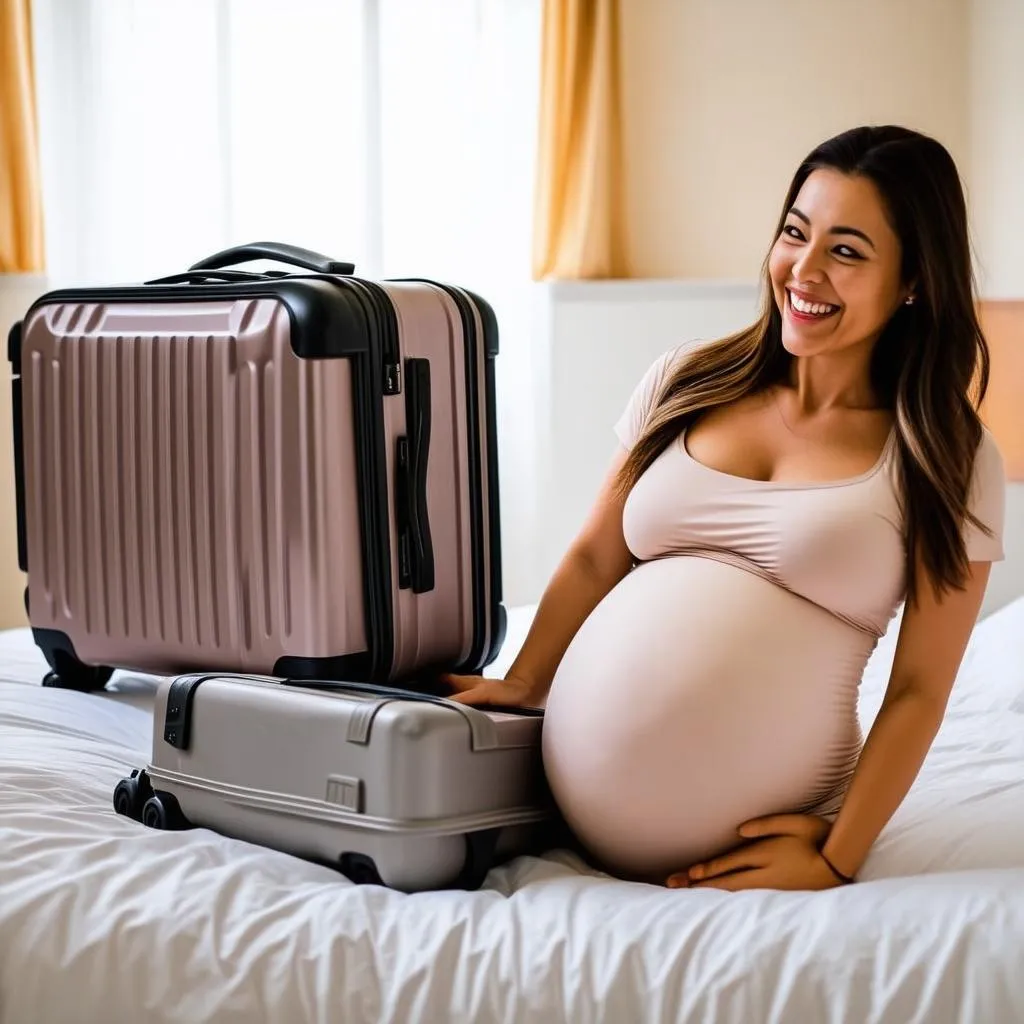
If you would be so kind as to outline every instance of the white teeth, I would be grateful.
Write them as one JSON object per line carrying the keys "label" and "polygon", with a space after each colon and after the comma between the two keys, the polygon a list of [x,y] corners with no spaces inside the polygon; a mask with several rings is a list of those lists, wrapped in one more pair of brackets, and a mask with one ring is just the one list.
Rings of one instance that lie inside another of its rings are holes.
{"label": "white teeth", "polygon": [[809,303],[802,300],[791,292],[788,293],[790,301],[794,309],[802,313],[814,315],[825,315],[835,311],[838,307],[827,304],[813,303]]}

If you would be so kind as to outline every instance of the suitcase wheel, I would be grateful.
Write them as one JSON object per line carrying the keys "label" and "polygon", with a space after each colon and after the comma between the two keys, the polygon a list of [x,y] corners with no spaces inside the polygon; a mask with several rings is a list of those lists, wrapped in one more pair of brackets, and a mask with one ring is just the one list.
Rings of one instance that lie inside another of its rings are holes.
{"label": "suitcase wheel", "polygon": [[360,885],[366,884],[380,886],[384,885],[373,859],[363,854],[347,852],[340,856],[340,871],[353,882]]}
{"label": "suitcase wheel", "polygon": [[32,627],[33,639],[43,655],[50,670],[41,681],[43,686],[69,689],[86,692],[103,689],[115,670],[110,666],[86,664],[78,658],[72,640],[64,633],[58,630],[44,629]]}
{"label": "suitcase wheel", "polygon": [[89,692],[103,689],[113,673],[113,669],[105,666],[89,666],[76,662],[72,664],[62,658],[59,671],[52,671],[46,674],[42,681],[42,686]]}
{"label": "suitcase wheel", "polygon": [[142,817],[143,808],[152,793],[146,773],[133,770],[130,777],[121,779],[115,788],[113,796],[113,805],[116,813],[140,821]]}
{"label": "suitcase wheel", "polygon": [[183,813],[175,797],[171,793],[156,791],[145,802],[142,808],[141,817],[142,824],[150,828],[162,830],[179,830],[187,828],[189,824]]}
{"label": "suitcase wheel", "polygon": [[453,887],[472,891],[480,889],[494,864],[498,842],[502,829],[498,827],[466,834],[466,858],[462,872]]}

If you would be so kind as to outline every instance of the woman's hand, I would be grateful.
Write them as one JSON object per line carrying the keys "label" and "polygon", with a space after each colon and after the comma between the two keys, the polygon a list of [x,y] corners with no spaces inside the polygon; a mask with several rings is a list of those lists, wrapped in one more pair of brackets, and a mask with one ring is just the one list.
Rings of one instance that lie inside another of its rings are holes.
{"label": "woman's hand", "polygon": [[790,814],[771,816],[750,821],[741,826],[739,832],[741,837],[755,840],[702,864],[692,865],[688,870],[670,876],[666,883],[671,888],[716,888],[728,891],[759,888],[789,890],[823,890],[843,884],[818,852],[831,828],[830,821],[815,815]]}
{"label": "woman's hand", "polygon": [[490,679],[477,675],[459,675],[451,673],[444,673],[439,676],[440,681],[450,686],[456,691],[448,699],[470,705],[485,705],[539,707],[543,702],[545,695],[540,688],[525,678],[509,675],[502,679]]}

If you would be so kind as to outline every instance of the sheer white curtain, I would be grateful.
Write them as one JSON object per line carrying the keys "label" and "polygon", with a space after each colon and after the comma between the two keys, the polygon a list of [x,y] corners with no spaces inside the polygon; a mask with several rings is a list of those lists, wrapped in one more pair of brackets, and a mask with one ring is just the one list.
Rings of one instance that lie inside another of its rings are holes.
{"label": "sheer white curtain", "polygon": [[181,0],[33,0],[49,285],[135,281],[176,272],[219,248],[260,238],[291,242],[357,263],[357,273],[372,277],[425,276],[455,281],[479,292],[495,306],[500,326],[499,421],[507,600],[533,600],[525,588],[535,497],[535,434],[532,401],[530,241],[542,0]]}
{"label": "sheer white curtain", "polygon": [[243,239],[278,238],[329,251],[346,250],[339,258],[358,259],[367,249],[365,189],[366,125],[362,4],[354,0],[176,0],[172,5],[148,0],[35,0],[44,186],[50,277],[58,283],[133,280],[180,270],[208,252]]}

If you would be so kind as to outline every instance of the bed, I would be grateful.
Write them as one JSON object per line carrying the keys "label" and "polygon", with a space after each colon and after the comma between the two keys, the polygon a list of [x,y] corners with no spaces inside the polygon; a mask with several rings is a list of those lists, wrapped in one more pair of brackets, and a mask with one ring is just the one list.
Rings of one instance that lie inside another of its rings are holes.
{"label": "bed", "polygon": [[[148,761],[154,680],[121,673],[102,696],[40,688],[43,664],[25,630],[0,633],[0,1024],[199,1022],[615,1022],[800,1022],[1006,1022],[1024,1020],[1024,597],[977,625],[943,727],[913,789],[876,844],[857,884],[820,893],[677,891],[617,881],[588,869],[567,850],[516,860],[493,870],[481,891],[413,895],[353,885],[332,870],[203,831],[155,833],[112,813],[110,792],[120,776]],[[880,643],[865,675],[860,712],[866,730],[878,709],[899,622]],[[507,664],[524,636],[533,610],[516,609],[499,665]]]}

